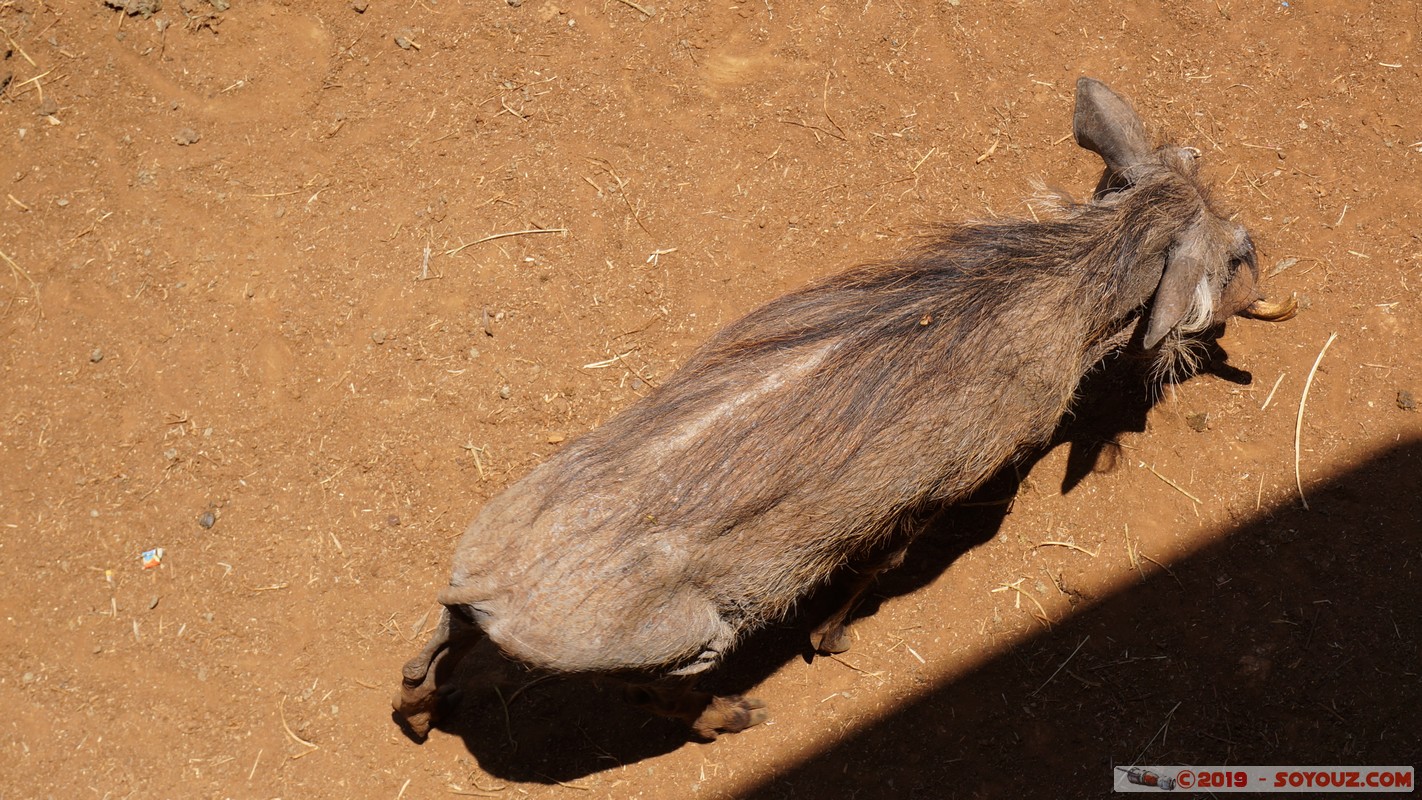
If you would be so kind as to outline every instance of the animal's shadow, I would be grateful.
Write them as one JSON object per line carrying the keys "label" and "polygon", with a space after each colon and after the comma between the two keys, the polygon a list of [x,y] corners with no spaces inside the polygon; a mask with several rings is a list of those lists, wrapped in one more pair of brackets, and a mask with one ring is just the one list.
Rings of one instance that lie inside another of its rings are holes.
{"label": "animal's shadow", "polygon": [[[614,681],[533,674],[504,660],[485,639],[461,664],[458,674],[442,677],[441,685],[461,687],[446,698],[440,729],[460,736],[483,770],[505,780],[541,783],[566,782],[664,754],[687,744],[691,738],[684,723],[651,715],[624,701],[622,685]],[[959,557],[994,537],[1016,501],[1024,480],[1045,455],[1061,445],[1070,447],[1061,492],[1068,493],[1091,473],[1113,468],[1119,435],[1141,431],[1158,395],[1140,364],[1119,356],[1087,377],[1080,387],[1074,413],[1064,420],[1048,445],[999,472],[969,499],[943,510],[911,547],[903,565],[885,574],[852,618],[872,616],[885,599],[907,594],[930,584]],[[719,694],[755,694],[754,688],[787,663],[798,658],[812,659],[808,632],[832,610],[840,588],[833,582],[804,601],[791,619],[748,636],[718,669],[701,682],[703,688]],[[1227,380],[1248,383],[1249,375],[1227,365],[1225,353],[1214,342],[1205,371]],[[762,697],[774,716],[774,697]]]}

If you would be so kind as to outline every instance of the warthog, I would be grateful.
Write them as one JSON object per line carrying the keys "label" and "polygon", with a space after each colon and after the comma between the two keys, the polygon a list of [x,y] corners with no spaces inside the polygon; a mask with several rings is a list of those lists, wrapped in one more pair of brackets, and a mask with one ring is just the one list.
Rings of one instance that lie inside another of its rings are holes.
{"label": "warthog", "polygon": [[748,633],[784,617],[806,594],[846,567],[855,575],[847,601],[811,634],[816,650],[835,653],[847,648],[846,616],[880,571],[894,565],[934,510],[964,498],[999,469],[1047,441],[1070,406],[1082,377],[1115,350],[1141,350],[1166,372],[1190,368],[1201,337],[1236,314],[1274,320],[1292,317],[1295,304],[1263,302],[1253,244],[1244,228],[1215,211],[1196,175],[1197,150],[1150,146],[1141,120],[1125,101],[1099,82],[1083,77],[1077,85],[1074,131],[1079,145],[1100,155],[1106,168],[1089,203],[1058,199],[1049,218],[968,223],[945,227],[902,257],[836,274],[772,301],[721,330],[651,394],[571,444],[485,505],[459,543],[438,629],[423,650],[406,664],[395,708],[418,737],[427,733],[438,711],[438,688],[477,636],[486,636],[510,659],[546,672],[608,675],[628,679],[631,697],[658,714],[684,718],[702,738],[743,730],[767,718],[762,702],[699,691],[694,684]]}

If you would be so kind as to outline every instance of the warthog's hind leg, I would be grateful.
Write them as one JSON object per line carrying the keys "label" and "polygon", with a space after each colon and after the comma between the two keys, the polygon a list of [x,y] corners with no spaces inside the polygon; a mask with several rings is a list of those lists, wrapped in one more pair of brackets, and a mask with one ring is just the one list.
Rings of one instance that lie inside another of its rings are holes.
{"label": "warthog's hind leg", "polygon": [[440,619],[436,629],[421,651],[402,667],[402,685],[392,704],[395,711],[418,740],[426,738],[430,729],[439,719],[438,707],[440,699],[439,681],[452,673],[459,659],[482,635],[482,631],[470,621],[452,613],[449,607],[441,608]]}
{"label": "warthog's hind leg", "polygon": [[718,696],[696,689],[696,678],[691,676],[674,676],[643,684],[630,684],[625,691],[629,701],[657,715],[680,719],[687,723],[698,737],[708,741],[716,739],[721,733],[737,733],[768,720],[768,713],[762,701],[737,695]]}

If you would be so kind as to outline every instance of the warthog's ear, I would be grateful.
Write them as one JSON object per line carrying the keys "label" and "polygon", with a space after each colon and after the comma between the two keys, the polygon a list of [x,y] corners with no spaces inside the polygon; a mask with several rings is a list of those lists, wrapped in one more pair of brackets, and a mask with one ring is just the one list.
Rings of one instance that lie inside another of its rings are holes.
{"label": "warthog's ear", "polygon": [[1126,101],[1101,82],[1087,77],[1080,77],[1077,83],[1073,128],[1076,141],[1082,147],[1100,155],[1105,163],[1106,170],[1097,189],[1098,193],[1109,187],[1123,185],[1125,181],[1119,179],[1133,166],[1149,156],[1152,150],[1142,121]]}
{"label": "warthog's ear", "polygon": [[1210,233],[1204,219],[1199,219],[1185,229],[1166,256],[1162,277],[1155,293],[1152,309],[1142,345],[1147,349],[1155,348],[1170,330],[1180,323],[1189,309],[1196,290],[1206,275],[1211,252]]}

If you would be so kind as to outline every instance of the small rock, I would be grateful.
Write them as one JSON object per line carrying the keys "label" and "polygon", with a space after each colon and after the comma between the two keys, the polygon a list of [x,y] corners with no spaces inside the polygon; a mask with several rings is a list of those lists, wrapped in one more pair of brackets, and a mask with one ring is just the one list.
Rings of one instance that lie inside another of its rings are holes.
{"label": "small rock", "polygon": [[387,338],[387,334],[382,330],[376,330],[371,335],[371,340],[377,344],[384,344]]}
{"label": "small rock", "polygon": [[96,644],[91,651],[94,655],[101,654],[103,651],[102,646]]}
{"label": "small rock", "polygon": [[1417,404],[1415,396],[1412,391],[1404,389],[1397,392],[1396,403],[1399,409],[1409,411],[1416,410]]}
{"label": "small rock", "polygon": [[22,683],[27,684],[34,682],[36,680],[36,676],[30,672],[25,672],[22,677]]}
{"label": "small rock", "polygon": [[163,453],[164,457],[169,460],[176,460],[178,455],[178,451],[174,448],[167,448]]}
{"label": "small rock", "polygon": [[60,111],[59,106],[53,97],[47,97],[40,104],[36,112],[38,116],[51,116],[55,115]]}
{"label": "small rock", "polygon": [[1186,417],[1186,423],[1191,429],[1197,432],[1203,432],[1208,429],[1209,417],[1208,413],[1203,412],[1192,414]]}
{"label": "small rock", "polygon": [[499,390],[499,394],[500,398],[505,399],[509,399],[511,396],[511,387],[507,385],[503,385]]}
{"label": "small rock", "polygon": [[196,143],[200,140],[201,136],[198,132],[191,128],[185,127],[180,130],[174,138],[174,141],[181,146],[188,146]]}
{"label": "small rock", "polygon": [[62,208],[68,206],[71,202],[66,198],[59,198],[55,201],[56,205]]}
{"label": "small rock", "polygon": [[150,610],[154,609],[158,605],[160,600],[159,596],[155,595],[151,597],[148,606]]}
{"label": "small rock", "polygon": [[162,8],[162,0],[104,0],[104,4],[108,7],[123,11],[130,16],[136,16],[147,19]]}
{"label": "small rock", "polygon": [[97,348],[92,351],[90,358],[91,363],[98,363],[102,361],[104,357],[104,353],[101,349]]}
{"label": "small rock", "polygon": [[566,438],[564,434],[555,432],[550,434],[547,439],[548,444],[558,444],[564,442]]}
{"label": "small rock", "polygon": [[402,524],[400,518],[396,515],[392,515],[387,516],[386,522],[389,527],[398,527]]}
{"label": "small rock", "polygon": [[209,0],[210,5],[218,12],[221,12],[229,10],[230,6],[229,0]]}
{"label": "small rock", "polygon": [[414,32],[408,28],[399,32],[394,35],[394,41],[401,49],[408,50],[419,50],[420,46],[413,40]]}
{"label": "small rock", "polygon": [[523,0],[506,0],[508,6],[516,8],[522,5]]}
{"label": "small rock", "polygon": [[211,529],[215,524],[216,519],[215,514],[211,509],[202,513],[197,519],[199,526],[205,529]]}
{"label": "small rock", "polygon": [[364,14],[368,8],[368,4],[367,0],[354,0],[352,7],[355,12]]}
{"label": "small rock", "polygon": [[468,352],[468,356],[469,360],[477,360],[480,355],[480,351],[476,347],[471,347]]}

